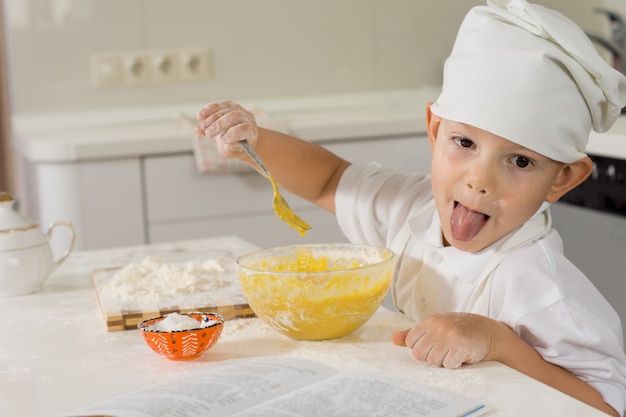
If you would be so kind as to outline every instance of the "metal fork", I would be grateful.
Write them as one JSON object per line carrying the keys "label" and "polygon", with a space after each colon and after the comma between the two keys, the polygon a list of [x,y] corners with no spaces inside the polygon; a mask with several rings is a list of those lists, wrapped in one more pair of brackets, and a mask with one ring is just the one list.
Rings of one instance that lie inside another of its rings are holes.
{"label": "metal fork", "polygon": [[246,152],[254,161],[261,170],[266,178],[270,181],[273,189],[273,200],[272,205],[276,215],[291,227],[295,229],[303,236],[306,232],[312,228],[309,224],[298,216],[290,207],[280,193],[276,182],[272,175],[249,143],[245,140],[239,142]]}

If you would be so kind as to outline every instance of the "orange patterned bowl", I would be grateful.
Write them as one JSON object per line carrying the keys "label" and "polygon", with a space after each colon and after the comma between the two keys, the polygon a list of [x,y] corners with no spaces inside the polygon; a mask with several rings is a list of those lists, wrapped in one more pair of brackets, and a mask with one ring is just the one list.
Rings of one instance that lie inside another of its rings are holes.
{"label": "orange patterned bowl", "polygon": [[[193,312],[191,313],[174,313],[145,320],[138,324],[139,331],[146,343],[154,352],[173,360],[188,360],[198,357],[216,343],[222,332],[224,320],[219,314],[211,313]],[[190,318],[197,321],[197,327]],[[174,317],[176,322],[171,321]]]}

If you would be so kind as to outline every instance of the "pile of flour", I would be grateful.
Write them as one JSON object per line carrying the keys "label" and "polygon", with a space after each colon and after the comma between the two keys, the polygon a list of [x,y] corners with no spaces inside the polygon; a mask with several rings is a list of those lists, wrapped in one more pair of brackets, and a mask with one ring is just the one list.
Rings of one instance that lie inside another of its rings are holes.
{"label": "pile of flour", "polygon": [[146,258],[138,263],[130,264],[116,271],[113,276],[100,284],[101,296],[115,299],[117,303],[127,307],[133,305],[148,305],[167,306],[172,303],[202,306],[219,302],[219,298],[230,299],[241,294],[234,270],[234,263],[232,259],[209,259],[202,261],[190,261],[183,263],[165,263],[162,259],[153,256]]}
{"label": "pile of flour", "polygon": [[164,319],[146,327],[146,330],[166,332],[188,330],[208,327],[220,322],[209,317],[205,315],[203,321],[196,320],[192,317],[177,313],[166,314]]}

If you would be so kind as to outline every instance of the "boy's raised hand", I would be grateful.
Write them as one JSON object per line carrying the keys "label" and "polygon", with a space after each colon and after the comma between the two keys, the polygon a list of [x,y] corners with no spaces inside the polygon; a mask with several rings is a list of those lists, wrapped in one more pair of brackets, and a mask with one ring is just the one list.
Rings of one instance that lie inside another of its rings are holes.
{"label": "boy's raised hand", "polygon": [[406,346],[410,348],[414,357],[419,360],[434,365],[452,369],[457,368],[464,364],[472,364],[487,359],[494,347],[494,338],[493,325],[494,320],[480,315],[468,313],[448,313],[444,314],[433,314],[420,323],[409,329],[397,332],[392,335],[393,343],[400,346]]}
{"label": "boy's raised hand", "polygon": [[222,154],[230,157],[242,155],[244,152],[239,142],[246,139],[254,148],[258,138],[258,127],[253,113],[247,110],[238,104],[231,101],[222,101],[209,104],[205,106],[198,112],[197,117],[199,123],[194,130],[194,134],[198,137],[206,136],[216,140],[218,148]]}

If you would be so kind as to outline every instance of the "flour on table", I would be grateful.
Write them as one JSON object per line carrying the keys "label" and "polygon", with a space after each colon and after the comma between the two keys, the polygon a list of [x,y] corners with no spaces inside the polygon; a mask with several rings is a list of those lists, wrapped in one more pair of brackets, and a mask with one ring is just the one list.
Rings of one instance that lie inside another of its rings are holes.
{"label": "flour on table", "polygon": [[151,256],[138,263],[130,264],[118,270],[105,282],[101,282],[101,288],[102,296],[114,298],[122,305],[128,307],[140,305],[155,305],[161,307],[167,307],[174,304],[183,304],[208,306],[219,303],[221,298],[230,300],[240,297],[244,300],[234,269],[234,261],[230,259],[208,259],[201,261],[189,261],[181,263],[166,263],[160,258]]}

